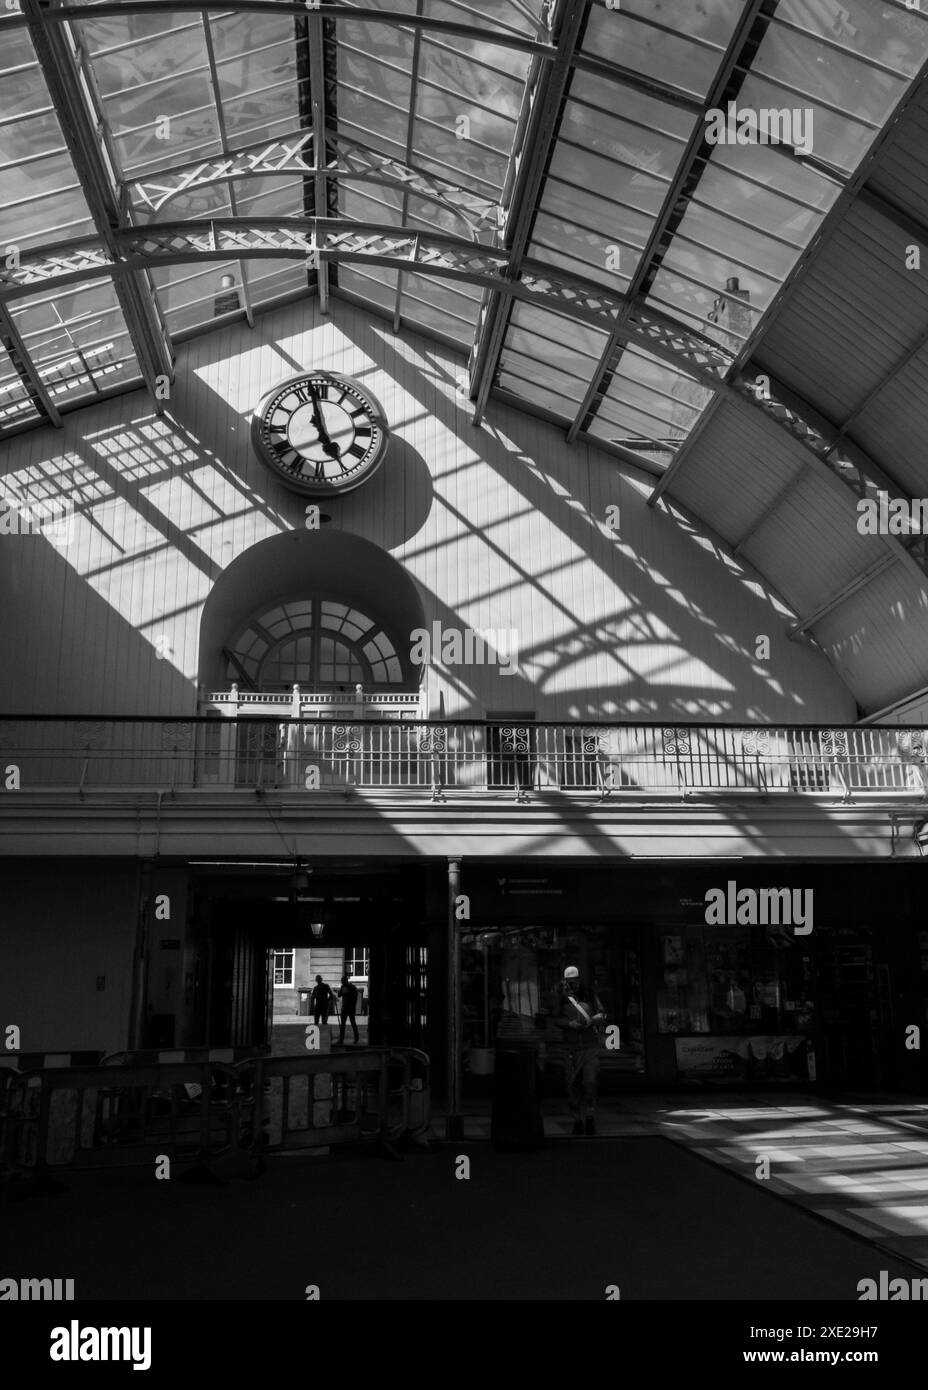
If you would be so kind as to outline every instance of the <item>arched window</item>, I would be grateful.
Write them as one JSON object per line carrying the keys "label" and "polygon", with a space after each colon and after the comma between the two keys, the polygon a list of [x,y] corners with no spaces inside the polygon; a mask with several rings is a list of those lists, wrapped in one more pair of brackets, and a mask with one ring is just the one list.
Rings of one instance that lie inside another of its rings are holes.
{"label": "arched window", "polygon": [[280,604],[254,618],[225,651],[227,680],[261,692],[287,691],[295,684],[306,690],[351,689],[355,684],[403,687],[403,671],[392,640],[375,620],[349,605],[317,597]]}

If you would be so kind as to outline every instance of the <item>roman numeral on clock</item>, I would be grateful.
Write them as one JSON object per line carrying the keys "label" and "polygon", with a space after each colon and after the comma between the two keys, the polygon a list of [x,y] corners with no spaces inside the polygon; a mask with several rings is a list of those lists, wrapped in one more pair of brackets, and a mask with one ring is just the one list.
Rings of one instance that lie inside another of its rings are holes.
{"label": "roman numeral on clock", "polygon": [[359,460],[365,456],[368,451],[367,445],[355,443],[347,451],[349,455]]}

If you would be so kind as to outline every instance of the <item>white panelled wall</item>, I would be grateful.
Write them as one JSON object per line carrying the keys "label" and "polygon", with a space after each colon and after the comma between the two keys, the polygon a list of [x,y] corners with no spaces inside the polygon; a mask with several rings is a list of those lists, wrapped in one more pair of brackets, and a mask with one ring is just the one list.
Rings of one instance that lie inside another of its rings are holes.
{"label": "white panelled wall", "polygon": [[[785,637],[791,615],[752,572],[695,530],[646,505],[654,480],[585,445],[567,446],[559,430],[494,402],[481,429],[471,426],[462,358],[339,301],[324,318],[315,300],[305,300],[244,325],[221,329],[179,347],[176,383],[160,419],[141,390],[68,415],[63,430],[47,428],[15,437],[3,447],[0,477],[27,497],[51,490],[72,497],[78,510],[69,543],[46,536],[1,536],[3,712],[182,715],[196,711],[200,618],[209,591],[230,562],[267,537],[304,526],[306,499],[287,491],[252,453],[249,435],[252,406],[276,381],[313,367],[357,377],[382,400],[394,434],[385,466],[357,492],[322,507],[332,515],[331,529],[354,533],[387,550],[416,582],[428,620],[458,627],[516,629],[520,670],[509,678],[494,667],[433,668],[429,677],[429,710],[469,718],[492,711],[533,711],[538,719],[655,718],[851,723],[857,716],[855,701],[819,651]],[[770,660],[756,659],[757,639],[770,637]],[[619,529],[607,526],[609,507],[619,507]]]}

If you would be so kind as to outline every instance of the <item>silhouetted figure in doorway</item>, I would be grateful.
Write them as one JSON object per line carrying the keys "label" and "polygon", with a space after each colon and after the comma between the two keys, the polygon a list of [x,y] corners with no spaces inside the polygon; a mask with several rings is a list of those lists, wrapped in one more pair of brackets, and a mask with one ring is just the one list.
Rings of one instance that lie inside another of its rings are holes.
{"label": "silhouetted figure in doorway", "polygon": [[339,1043],[344,1044],[346,1023],[350,1021],[353,1031],[355,1045],[359,1042],[359,1033],[355,1016],[359,992],[357,986],[351,983],[347,975],[342,975],[341,980],[341,987],[339,991],[340,1009],[340,1028]]}
{"label": "silhouetted figure in doorway", "polygon": [[315,987],[312,992],[311,999],[311,1006],[315,1024],[326,1023],[333,1007],[334,997],[330,986],[324,982],[321,976],[317,974]]}

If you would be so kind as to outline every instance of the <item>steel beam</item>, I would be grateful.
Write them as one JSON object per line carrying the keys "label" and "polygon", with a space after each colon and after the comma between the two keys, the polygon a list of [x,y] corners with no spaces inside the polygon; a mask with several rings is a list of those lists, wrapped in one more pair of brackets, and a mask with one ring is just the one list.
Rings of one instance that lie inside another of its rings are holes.
{"label": "steel beam", "polygon": [[340,175],[358,182],[367,182],[400,190],[439,205],[461,221],[462,231],[476,241],[479,235],[498,226],[499,205],[458,186],[451,181],[366,146],[348,135],[327,129],[325,133],[325,165],[317,166],[312,133],[303,129],[264,143],[203,160],[189,162],[124,185],[127,196],[153,213],[162,211],[177,195],[212,183],[282,176],[313,177],[321,171],[330,178]]}
{"label": "steel beam", "polygon": [[[414,133],[417,110],[418,82],[421,57],[421,44],[422,30],[417,28],[414,39],[410,78],[410,100],[407,121],[405,149],[405,160],[408,167],[411,163],[414,147]],[[397,274],[394,302],[393,327],[394,334],[399,333],[401,322],[401,310],[403,287],[403,275],[402,271]],[[401,221],[403,225],[407,225],[409,209],[409,191],[407,186],[403,194]],[[423,11],[424,0],[416,0],[416,14],[421,15]]]}
{"label": "steel beam", "polygon": [[[311,8],[307,15],[307,39],[309,58],[309,81],[313,139],[313,148],[316,153],[313,177],[313,207],[315,219],[325,218],[328,211],[327,200],[325,94],[325,77],[323,20],[317,11]],[[313,264],[317,274],[317,286],[321,313],[328,315],[329,265],[314,254]]]}
{"label": "steel beam", "polygon": [[[556,36],[556,58],[539,72],[533,86],[526,85],[525,98],[529,111],[522,148],[514,157],[516,172],[507,206],[507,220],[503,243],[509,256],[503,277],[510,281],[519,277],[536,214],[539,195],[559,126],[563,102],[572,72],[571,64],[588,16],[591,0],[556,0],[550,31]],[[473,424],[480,424],[497,369],[511,309],[508,297],[495,292],[482,305],[469,366],[470,395],[474,403]]]}
{"label": "steel beam", "polygon": [[[68,25],[46,24],[50,12],[41,0],[22,0],[22,8],[40,67],[86,201],[108,258],[115,262],[119,255],[118,232],[121,210],[113,172],[101,142],[91,102],[91,89],[77,62],[77,48]],[[157,377],[172,378],[173,366],[163,325],[146,278],[136,273],[114,277],[115,291],[144,380],[159,412],[163,410],[162,396],[157,391]]]}
{"label": "steel beam", "polygon": [[807,462],[803,461],[799,468],[794,472],[784,486],[780,488],[767,505],[763,507],[761,511],[734,546],[732,553],[737,557],[753,537],[792,494],[799,480],[809,466]]}
{"label": "steel beam", "polygon": [[13,318],[4,305],[0,304],[0,341],[10,357],[11,362],[26,387],[28,394],[40,416],[44,416],[47,421],[57,427],[61,426],[61,417],[28,352]]}
{"label": "steel beam", "polygon": [[[749,0],[731,37],[726,53],[704,101],[698,105],[699,116],[640,258],[627,292],[630,304],[646,296],[700,181],[708,156],[705,116],[708,111],[721,107],[729,100],[736,100],[744,81],[750,58],[768,29],[777,0]],[[588,430],[600,402],[608,391],[625,349],[625,342],[615,329],[605,345],[593,376],[566,436],[571,443],[581,430]]]}
{"label": "steel beam", "polygon": [[912,213],[876,191],[870,181],[864,183],[857,194],[856,201],[872,210],[910,237],[928,248],[928,225]]}
{"label": "steel beam", "polygon": [[835,593],[811,614],[788,627],[787,635],[790,640],[794,640],[811,629],[853,595],[898,562],[898,557],[891,554],[885,554],[865,571],[856,576]]}
{"label": "steel beam", "polygon": [[[325,20],[348,21],[364,21],[410,28],[423,28],[438,35],[469,38],[501,47],[554,60],[557,52],[553,45],[512,33],[508,30],[490,28],[486,25],[437,18],[427,13],[422,15],[372,6],[325,3],[309,3],[305,0],[222,0],[221,12],[249,12],[278,16],[287,14],[306,17],[307,13]],[[205,11],[216,8],[200,0],[105,0],[92,6],[63,4],[46,10],[47,20],[55,22],[82,20],[92,17],[121,17],[125,15],[150,15],[157,12],[182,13]]]}
{"label": "steel beam", "polygon": [[[219,80],[211,29],[208,17],[205,12],[201,14],[201,20],[208,61],[219,133],[224,155],[229,153],[229,145],[223,105],[221,98]],[[240,262],[243,306],[249,327],[254,328],[254,317],[248,282],[246,263]],[[233,184],[230,180],[228,190],[230,206],[233,216],[238,216],[237,198]]]}

